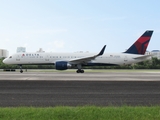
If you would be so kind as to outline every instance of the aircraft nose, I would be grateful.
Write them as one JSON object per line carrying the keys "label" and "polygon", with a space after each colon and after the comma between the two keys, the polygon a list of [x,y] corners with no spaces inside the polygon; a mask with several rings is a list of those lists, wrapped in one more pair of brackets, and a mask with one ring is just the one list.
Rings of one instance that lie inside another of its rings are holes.
{"label": "aircraft nose", "polygon": [[4,58],[3,63],[6,63],[6,59],[5,60]]}

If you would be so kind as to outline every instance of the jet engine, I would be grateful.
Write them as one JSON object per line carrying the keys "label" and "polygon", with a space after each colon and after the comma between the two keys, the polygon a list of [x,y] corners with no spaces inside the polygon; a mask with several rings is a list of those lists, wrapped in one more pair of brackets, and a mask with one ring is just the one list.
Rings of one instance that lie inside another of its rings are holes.
{"label": "jet engine", "polygon": [[57,61],[55,64],[55,69],[58,70],[65,70],[72,67],[73,66],[66,61]]}

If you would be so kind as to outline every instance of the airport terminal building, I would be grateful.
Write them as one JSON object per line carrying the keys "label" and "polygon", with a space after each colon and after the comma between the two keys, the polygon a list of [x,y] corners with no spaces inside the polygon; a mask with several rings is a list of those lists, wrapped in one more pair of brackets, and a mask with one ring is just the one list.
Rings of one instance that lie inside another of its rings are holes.
{"label": "airport terminal building", "polygon": [[8,51],[4,49],[0,49],[0,58],[4,58],[8,57],[9,53]]}
{"label": "airport terminal building", "polygon": [[156,58],[160,59],[160,50],[152,50],[151,52],[149,51],[146,52],[146,55],[154,55],[151,57],[158,57]]}

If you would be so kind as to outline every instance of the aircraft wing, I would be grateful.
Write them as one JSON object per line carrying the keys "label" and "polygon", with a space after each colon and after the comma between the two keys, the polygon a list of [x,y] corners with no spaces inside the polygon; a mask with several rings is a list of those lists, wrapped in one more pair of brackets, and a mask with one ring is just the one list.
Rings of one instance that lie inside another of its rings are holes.
{"label": "aircraft wing", "polygon": [[100,52],[98,52],[100,53],[96,55],[83,57],[69,60],[69,63],[74,64],[84,64],[91,60],[92,60],[99,56],[103,55],[104,51],[105,51],[106,45],[104,45],[104,46]]}

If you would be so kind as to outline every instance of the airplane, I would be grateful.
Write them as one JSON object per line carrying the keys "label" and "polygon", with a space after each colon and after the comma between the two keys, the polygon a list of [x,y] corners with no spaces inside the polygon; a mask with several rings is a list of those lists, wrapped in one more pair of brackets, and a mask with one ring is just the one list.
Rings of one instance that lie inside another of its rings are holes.
{"label": "airplane", "polygon": [[153,31],[154,30],[148,30],[144,32],[144,34],[130,47],[125,52],[119,53],[104,53],[106,46],[105,44],[104,46],[98,54],[92,53],[44,53],[46,52],[40,53],[36,52],[32,53],[18,53],[14,54],[3,60],[3,63],[8,64],[16,64],[20,66],[20,73],[23,73],[22,66],[23,65],[47,65],[45,64],[51,65],[55,65],[55,69],[58,70],[66,70],[70,68],[77,68],[77,73],[84,73],[84,71],[82,68],[82,66],[108,66],[127,65],[129,64],[141,62],[151,57],[151,55],[145,55],[146,50],[150,41]]}

